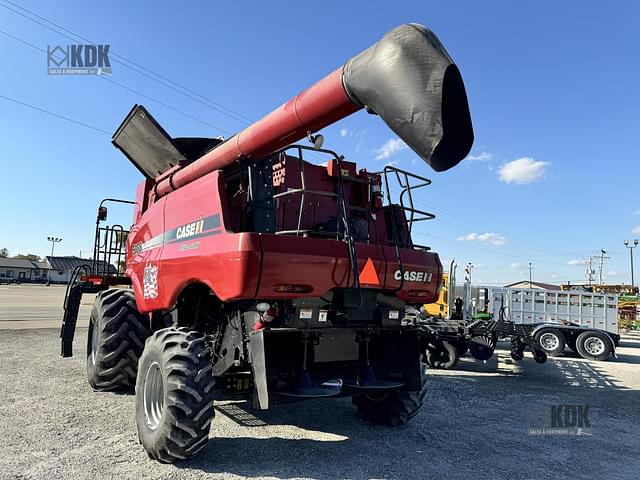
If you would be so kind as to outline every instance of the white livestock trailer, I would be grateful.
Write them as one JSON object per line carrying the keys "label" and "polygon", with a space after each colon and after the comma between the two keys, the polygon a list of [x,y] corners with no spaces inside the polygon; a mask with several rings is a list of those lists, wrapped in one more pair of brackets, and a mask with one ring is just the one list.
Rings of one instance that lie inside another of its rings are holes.
{"label": "white livestock trailer", "polygon": [[620,337],[618,331],[618,299],[616,295],[575,291],[561,291],[538,289],[506,288],[493,288],[490,293],[491,309],[495,319],[500,315],[505,316],[515,324],[524,326],[549,356],[558,355],[567,346],[584,358],[595,360],[603,360],[614,353]]}

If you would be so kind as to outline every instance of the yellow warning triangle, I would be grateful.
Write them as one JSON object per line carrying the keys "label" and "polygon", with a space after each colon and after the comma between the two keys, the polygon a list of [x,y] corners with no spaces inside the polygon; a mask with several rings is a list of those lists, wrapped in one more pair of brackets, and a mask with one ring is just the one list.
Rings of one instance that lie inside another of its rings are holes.
{"label": "yellow warning triangle", "polygon": [[375,268],[371,258],[369,257],[359,275],[359,281],[361,284],[376,285],[380,285],[379,279]]}

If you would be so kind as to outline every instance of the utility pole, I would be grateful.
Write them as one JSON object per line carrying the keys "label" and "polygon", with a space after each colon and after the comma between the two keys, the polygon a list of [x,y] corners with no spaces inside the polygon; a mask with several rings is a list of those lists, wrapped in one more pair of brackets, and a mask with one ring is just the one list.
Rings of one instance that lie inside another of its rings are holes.
{"label": "utility pole", "polygon": [[465,270],[468,279],[468,283],[471,284],[472,274],[472,270],[474,266],[473,266],[471,262],[469,262]]}
{"label": "utility pole", "polygon": [[639,242],[638,239],[634,239],[633,244],[632,246],[629,245],[629,241],[628,240],[624,240],[624,245],[629,249],[630,253],[631,277],[631,281],[632,293],[635,293],[634,271],[633,253],[633,249],[637,247]]}
{"label": "utility pole", "polygon": [[529,287],[531,290],[532,286],[532,262],[530,262],[528,263],[529,275]]}
{"label": "utility pole", "polygon": [[594,257],[590,256],[589,258],[588,256],[588,266],[586,271],[587,281],[588,286],[592,286],[593,278],[593,276],[595,272],[593,269],[593,261]]}
{"label": "utility pole", "polygon": [[600,261],[599,268],[599,284],[602,285],[604,284],[603,279],[603,272],[604,260],[612,258],[609,256],[605,256],[607,252],[603,249],[601,249],[601,254],[597,257],[595,258],[599,258],[599,263]]}

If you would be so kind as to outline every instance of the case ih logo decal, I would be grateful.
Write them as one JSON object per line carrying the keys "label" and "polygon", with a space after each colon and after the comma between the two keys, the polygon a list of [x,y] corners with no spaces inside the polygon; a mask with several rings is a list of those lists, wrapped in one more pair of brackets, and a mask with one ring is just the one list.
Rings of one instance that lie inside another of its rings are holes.
{"label": "case ih logo decal", "polygon": [[143,282],[143,293],[144,299],[153,299],[157,298],[158,294],[158,285],[157,280],[158,266],[150,264],[144,267]]}
{"label": "case ih logo decal", "polygon": [[162,234],[156,236],[143,242],[135,243],[132,247],[132,251],[133,255],[158,247],[164,244],[180,243],[189,240],[215,235],[221,233],[219,214],[214,214],[179,226]]}
{"label": "case ih logo decal", "polygon": [[176,239],[188,238],[203,232],[204,220],[205,219],[201,219],[201,220],[184,225],[177,228],[176,233]]}
{"label": "case ih logo decal", "polygon": [[220,224],[220,218],[218,214],[206,217],[187,223],[165,233],[165,243],[175,243],[193,239],[205,237],[221,233]]}
{"label": "case ih logo decal", "polygon": [[396,270],[394,273],[394,278],[396,281],[400,281],[403,275],[405,281],[421,283],[427,283],[431,282],[432,278],[432,272],[412,271],[404,271],[404,276],[400,270]]}

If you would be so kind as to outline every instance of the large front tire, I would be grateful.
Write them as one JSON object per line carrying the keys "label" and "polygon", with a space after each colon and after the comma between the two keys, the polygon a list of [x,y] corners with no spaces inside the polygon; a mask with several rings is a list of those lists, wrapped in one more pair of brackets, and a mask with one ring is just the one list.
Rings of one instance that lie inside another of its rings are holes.
{"label": "large front tire", "polygon": [[150,335],[148,323],[148,319],[138,312],[133,292],[121,289],[110,289],[98,293],[91,312],[89,326],[87,344],[87,374],[88,382],[95,391],[121,391],[132,390],[135,385],[139,358],[143,351],[146,338]]}
{"label": "large front tire", "polygon": [[207,444],[211,422],[214,416],[214,379],[212,375],[211,354],[201,333],[185,328],[172,328],[158,330],[148,340],[141,358],[136,385],[136,419],[139,440],[150,457],[164,463],[171,463],[191,457],[200,452]]}
{"label": "large front tire", "polygon": [[353,403],[357,409],[358,415],[374,423],[396,426],[404,425],[418,413],[423,404],[427,392],[426,381],[426,367],[421,365],[422,372],[421,387],[419,391],[397,391],[389,392],[380,397],[372,395],[360,395],[353,398]]}

